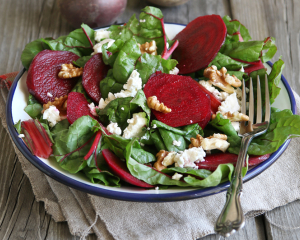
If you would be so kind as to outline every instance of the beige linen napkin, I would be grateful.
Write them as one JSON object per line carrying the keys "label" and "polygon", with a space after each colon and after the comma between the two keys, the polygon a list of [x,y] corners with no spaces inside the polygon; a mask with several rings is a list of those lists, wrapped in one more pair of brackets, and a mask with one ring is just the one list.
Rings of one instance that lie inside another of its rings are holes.
{"label": "beige linen napkin", "polygon": [[[90,233],[95,233],[99,239],[109,240],[114,239],[174,239],[196,239],[214,233],[214,224],[225,201],[225,192],[211,196],[194,200],[166,203],[142,203],[113,200],[91,195],[70,188],[46,176],[28,162],[15,146],[15,148],[24,172],[30,180],[37,201],[43,201],[47,212],[52,215],[54,221],[67,221],[72,234],[83,237]],[[247,217],[252,217],[293,201],[300,199],[300,185],[299,181],[300,165],[297,157],[300,153],[300,137],[291,141],[288,148],[274,164],[258,176],[244,184],[242,200],[242,207]],[[3,126],[7,129],[5,118],[5,104],[7,96],[7,91],[3,86],[0,90],[0,116]],[[294,92],[297,105],[300,106],[300,97]],[[300,113],[299,106],[296,111]]]}

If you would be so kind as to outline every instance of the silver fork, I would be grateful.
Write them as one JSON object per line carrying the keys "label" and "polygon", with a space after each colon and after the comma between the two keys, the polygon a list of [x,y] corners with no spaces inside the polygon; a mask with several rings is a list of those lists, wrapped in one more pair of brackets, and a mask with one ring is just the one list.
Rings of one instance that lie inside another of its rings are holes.
{"label": "silver fork", "polygon": [[[219,234],[225,237],[228,237],[235,232],[242,228],[245,224],[244,216],[241,205],[240,197],[242,193],[242,177],[241,173],[247,156],[247,150],[252,139],[266,132],[268,128],[270,120],[270,108],[269,93],[267,75],[265,75],[265,121],[262,123],[262,106],[261,95],[260,80],[257,75],[257,105],[256,122],[254,125],[254,100],[252,78],[250,78],[249,101],[249,122],[240,122],[240,136],[242,136],[241,146],[238,157],[234,173],[232,177],[230,186],[227,191],[225,206],[217,220],[215,227],[215,231]],[[243,85],[242,92],[243,90],[242,105],[242,113],[246,115],[246,99],[245,84],[243,79]]]}

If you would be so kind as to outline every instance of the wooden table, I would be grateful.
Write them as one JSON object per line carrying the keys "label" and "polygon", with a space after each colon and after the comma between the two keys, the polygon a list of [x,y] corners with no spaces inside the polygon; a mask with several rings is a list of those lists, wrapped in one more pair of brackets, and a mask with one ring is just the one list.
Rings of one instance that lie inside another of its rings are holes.
{"label": "wooden table", "polygon": [[[292,88],[299,94],[300,90],[300,39],[300,0],[192,0],[181,6],[162,9],[166,22],[170,22],[186,24],[198,16],[209,14],[229,15],[232,19],[239,19],[248,29],[254,40],[261,40],[268,36],[272,36],[276,38],[278,48],[277,59],[281,54],[285,64],[284,74]],[[42,202],[36,202],[28,179],[23,173],[7,133],[0,123],[0,239],[80,239],[71,235],[65,222],[57,223],[46,213]],[[25,44],[38,38],[51,36],[55,38],[61,35],[65,35],[72,30],[71,26],[62,18],[56,5],[56,1],[50,0],[0,0],[0,74],[21,70],[20,56]],[[300,202],[296,201],[274,210],[264,215],[248,220],[244,229],[228,239],[260,239],[299,239],[300,233],[299,227],[300,223]],[[139,14],[140,10],[147,5],[147,1],[137,0],[128,0],[127,8],[123,15],[119,17],[117,23],[126,22],[133,13]],[[201,239],[221,239],[215,235],[211,235]],[[87,239],[97,239],[93,235]]]}

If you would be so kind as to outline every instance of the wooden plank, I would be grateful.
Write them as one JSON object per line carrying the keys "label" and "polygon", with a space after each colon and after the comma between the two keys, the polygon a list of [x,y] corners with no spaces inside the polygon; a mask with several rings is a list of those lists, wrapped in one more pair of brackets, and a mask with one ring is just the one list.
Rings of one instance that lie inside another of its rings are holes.
{"label": "wooden plank", "polygon": [[294,240],[299,239],[300,233],[300,200],[296,201],[288,204],[287,206],[279,207],[265,214],[265,222],[267,234],[267,239],[270,240],[285,239]]}
{"label": "wooden plank", "polygon": [[293,89],[295,89],[298,94],[300,93],[300,75],[299,64],[300,60],[299,49],[300,45],[299,40],[300,26],[299,28],[300,14],[300,1],[268,0],[261,1],[261,0],[244,1],[240,0],[229,0],[232,8],[232,17],[239,20],[248,28],[250,33],[254,40],[262,40],[269,36],[275,37],[278,50],[274,58],[274,60],[278,59],[281,55],[285,63],[285,69],[283,70],[283,74],[286,78]]}

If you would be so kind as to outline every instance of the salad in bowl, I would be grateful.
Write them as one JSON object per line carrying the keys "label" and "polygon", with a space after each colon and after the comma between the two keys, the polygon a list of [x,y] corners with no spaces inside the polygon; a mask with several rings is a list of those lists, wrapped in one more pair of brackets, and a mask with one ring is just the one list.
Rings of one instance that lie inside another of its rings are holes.
{"label": "salad in bowl", "polygon": [[[242,78],[247,82],[251,78],[268,76],[271,104],[281,92],[279,86],[284,63],[281,59],[275,61],[268,71],[265,64],[273,57],[277,50],[274,38],[268,37],[261,41],[252,41],[247,29],[239,21],[216,15],[200,16],[181,29],[170,40],[167,35],[168,24],[164,25],[162,11],[153,7],[147,7],[142,10],[138,20],[134,14],[125,25],[114,25],[104,29],[94,30],[84,24],[69,34],[56,39],[42,38],[27,44],[20,58],[26,71],[26,86],[28,93],[27,106],[23,109],[31,118],[14,123],[16,130],[33,156],[55,163],[55,167],[68,174],[79,175],[104,190],[102,196],[112,196],[104,193],[107,189],[120,189],[131,186],[141,192],[162,191],[181,189],[192,191],[205,188],[211,189],[228,182],[234,169],[241,142],[239,135],[239,121],[248,121],[248,116],[240,113],[241,90]],[[248,151],[249,157],[243,173],[268,159],[272,153],[276,152],[288,139],[299,135],[298,116],[293,114],[291,110],[280,110],[272,107],[271,122],[267,133],[253,140]],[[210,192],[218,192],[219,188]]]}

